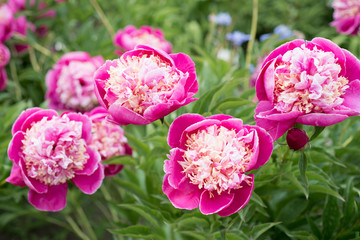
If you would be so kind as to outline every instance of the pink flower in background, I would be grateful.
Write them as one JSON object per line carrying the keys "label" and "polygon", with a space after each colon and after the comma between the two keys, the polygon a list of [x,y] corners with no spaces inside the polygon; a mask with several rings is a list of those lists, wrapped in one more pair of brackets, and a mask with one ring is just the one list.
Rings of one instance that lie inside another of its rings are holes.
{"label": "pink flower in background", "polygon": [[66,205],[67,181],[70,180],[82,191],[87,194],[93,194],[100,186],[104,177],[104,172],[100,156],[97,152],[93,150],[87,145],[91,138],[91,122],[89,118],[83,115],[76,113],[65,113],[60,116],[53,110],[46,110],[38,108],[32,108],[23,112],[14,123],[12,130],[13,138],[9,144],[8,153],[10,159],[13,163],[11,174],[5,181],[22,187],[29,186],[28,199],[31,204],[38,209],[44,211],[61,211]]}
{"label": "pink flower in background", "polygon": [[8,63],[10,59],[10,52],[8,48],[4,45],[1,42],[0,44],[0,68],[1,68],[5,67]]}
{"label": "pink flower in background", "polygon": [[334,21],[329,24],[334,27],[335,27],[338,32],[341,33],[351,35],[357,35],[359,30],[360,24],[360,1],[356,0],[333,0],[332,5],[334,9],[334,11],[333,15]]}
{"label": "pink flower in background", "polygon": [[0,42],[4,42],[10,38],[12,34],[13,28],[13,26],[14,16],[12,11],[8,4],[1,4],[0,7]]}
{"label": "pink flower in background", "polygon": [[165,161],[164,169],[165,173],[163,185],[163,191],[168,197],[172,204],[177,208],[190,210],[199,207],[202,214],[209,214],[216,213],[221,216],[227,216],[237,212],[247,204],[251,196],[254,186],[254,175],[245,173],[258,168],[266,163],[270,157],[273,149],[273,141],[269,134],[259,127],[243,125],[242,120],[225,115],[216,115],[205,118],[197,114],[185,114],[174,120],[169,130],[168,143],[171,148],[169,159]]}
{"label": "pink flower in background", "polygon": [[257,125],[269,131],[274,140],[280,137],[296,123],[317,126],[327,126],[335,124],[342,121],[350,116],[359,115],[360,111],[360,83],[359,79],[360,73],[360,63],[358,59],[345,49],[342,49],[329,40],[321,38],[315,38],[311,41],[295,40],[287,43],[274,50],[266,59],[256,84],[256,90],[257,96],[260,101],[255,111],[255,120]]}
{"label": "pink flower in background", "polygon": [[140,45],[133,50],[125,53],[118,59],[112,61],[108,61],[101,67],[96,72],[94,76],[95,80],[95,92],[101,105],[110,112],[109,120],[121,124],[134,124],[141,125],[148,124],[167,115],[182,106],[196,100],[193,97],[198,90],[194,63],[189,56],[182,53],[174,54],[169,55],[161,50],[152,48],[148,46]]}
{"label": "pink flower in background", "polygon": [[6,72],[4,68],[0,68],[0,90],[4,90],[6,88],[7,80],[7,76]]}
{"label": "pink flower in background", "polygon": [[148,45],[154,48],[160,49],[167,53],[171,53],[172,46],[169,42],[165,40],[163,33],[160,29],[155,29],[149,26],[143,26],[139,29],[135,29],[137,28],[129,24],[124,30],[119,30],[116,34],[114,38],[114,44],[122,49],[124,51],[116,51],[120,55],[125,51],[129,51],[134,49],[138,45]]}
{"label": "pink flower in background", "polygon": [[[105,119],[108,114],[106,110],[101,107],[97,107],[90,112],[85,114],[92,120],[92,137],[90,142],[89,147],[99,152],[103,161],[115,156],[128,155],[132,155],[132,151],[131,147],[127,143],[127,139],[124,135],[124,131],[121,127],[110,122]],[[105,176],[107,177],[115,175],[123,169],[123,165],[115,164],[108,165],[104,165]]]}
{"label": "pink flower in background", "polygon": [[94,81],[93,76],[95,72],[104,62],[103,58],[101,56],[91,57],[87,52],[71,52],[62,56],[59,60],[47,74],[46,77],[46,82],[47,88],[46,99],[49,100],[49,107],[58,110],[69,110],[83,112],[91,110],[98,105],[98,102],[94,90]]}

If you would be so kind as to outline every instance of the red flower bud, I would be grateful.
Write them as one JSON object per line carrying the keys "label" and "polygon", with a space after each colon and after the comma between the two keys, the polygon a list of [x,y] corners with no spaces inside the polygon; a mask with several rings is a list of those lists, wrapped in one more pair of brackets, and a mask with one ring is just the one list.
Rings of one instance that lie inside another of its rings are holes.
{"label": "red flower bud", "polygon": [[290,149],[292,149],[296,151],[302,148],[308,143],[309,139],[309,138],[306,133],[303,129],[295,128],[293,128],[288,131],[286,138],[287,143]]}

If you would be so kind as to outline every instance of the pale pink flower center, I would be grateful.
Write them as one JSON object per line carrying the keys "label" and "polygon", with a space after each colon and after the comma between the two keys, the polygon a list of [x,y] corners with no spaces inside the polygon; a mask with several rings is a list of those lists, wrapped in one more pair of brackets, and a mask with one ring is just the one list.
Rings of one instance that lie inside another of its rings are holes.
{"label": "pale pink flower center", "polygon": [[224,191],[241,188],[240,184],[248,178],[244,173],[250,161],[253,152],[252,145],[253,137],[253,132],[248,132],[244,130],[237,132],[234,130],[230,130],[222,126],[212,125],[189,135],[186,144],[187,148],[183,156],[185,160],[178,163],[183,167],[183,171],[193,184],[198,185],[199,189],[203,188],[209,191],[212,197],[211,191],[215,191],[219,194]]}
{"label": "pale pink flower center", "polygon": [[86,152],[86,142],[81,138],[82,134],[82,122],[72,121],[65,116],[61,117],[54,117],[49,121],[46,116],[40,121],[32,124],[31,128],[27,129],[24,139],[22,149],[26,167],[27,175],[32,178],[34,178],[47,185],[57,185],[65,182],[75,176],[75,172],[83,169],[89,158],[89,156]]}
{"label": "pale pink flower center", "polygon": [[106,83],[105,88],[106,93],[105,98],[110,104],[116,103],[137,113],[142,115],[148,107],[162,103],[167,103],[171,97],[179,81],[183,78],[188,76],[188,73],[184,73],[176,69],[168,62],[164,60],[158,55],[152,55],[144,54],[140,56],[127,56],[125,59],[123,56],[117,60],[117,66],[115,67],[111,66],[108,72],[110,76]]}
{"label": "pale pink flower center", "polygon": [[92,129],[92,133],[93,133],[91,142],[89,146],[93,149],[99,152],[103,160],[114,156],[125,155],[126,150],[125,145],[127,142],[123,129],[119,126],[109,122],[104,119],[104,120],[97,121],[93,122]]}
{"label": "pale pink flower center", "polygon": [[152,34],[147,33],[143,33],[139,35],[133,37],[133,41],[137,43],[135,44],[141,44],[150,45],[156,47],[161,47],[161,40],[159,38]]}
{"label": "pale pink flower center", "polygon": [[281,112],[299,111],[304,113],[319,112],[328,112],[334,109],[343,103],[344,99],[341,97],[345,92],[348,87],[348,81],[345,77],[339,76],[341,69],[341,65],[337,64],[337,60],[332,52],[325,52],[316,48],[310,50],[303,45],[283,54],[280,62],[276,64],[274,74],[275,78],[274,95],[274,101],[275,109]]}
{"label": "pale pink flower center", "polygon": [[359,0],[334,0],[332,4],[335,10],[335,17],[344,18],[352,18],[359,14],[360,14],[360,4]]}
{"label": "pale pink flower center", "polygon": [[95,94],[94,89],[94,82],[93,78],[94,72],[98,69],[92,63],[86,62],[72,61],[67,65],[63,66],[58,79],[56,92],[59,96],[61,102],[68,108],[86,111],[92,109],[99,104]]}

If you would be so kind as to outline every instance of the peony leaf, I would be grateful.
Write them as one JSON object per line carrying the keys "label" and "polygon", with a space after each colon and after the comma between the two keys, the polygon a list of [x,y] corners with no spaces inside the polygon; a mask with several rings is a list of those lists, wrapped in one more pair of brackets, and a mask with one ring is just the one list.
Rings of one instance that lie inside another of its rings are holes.
{"label": "peony leaf", "polygon": [[340,218],[340,212],[337,200],[335,197],[328,195],[326,200],[325,207],[322,218],[323,227],[322,234],[323,235],[323,239],[331,239],[332,236],[336,230],[339,224]]}

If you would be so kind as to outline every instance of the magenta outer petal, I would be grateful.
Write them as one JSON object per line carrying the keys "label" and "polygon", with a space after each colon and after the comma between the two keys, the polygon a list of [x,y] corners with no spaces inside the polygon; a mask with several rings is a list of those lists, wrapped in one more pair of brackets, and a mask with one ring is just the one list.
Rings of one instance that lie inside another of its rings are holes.
{"label": "magenta outer petal", "polygon": [[20,160],[19,165],[23,180],[28,187],[32,190],[38,193],[46,193],[48,190],[48,185],[46,185],[35,179],[27,176],[25,164],[22,158],[21,161]]}
{"label": "magenta outer petal", "polygon": [[4,90],[6,88],[7,82],[8,78],[7,80],[7,75],[5,70],[4,68],[0,68],[0,90]]}
{"label": "magenta outer petal", "polygon": [[224,192],[219,195],[218,196],[217,192],[213,191],[213,197],[210,197],[210,195],[209,191],[205,191],[201,194],[199,208],[201,212],[202,213],[206,215],[216,213],[229,206],[232,202],[234,198],[234,193],[229,192],[231,193]]}
{"label": "magenta outer petal", "polygon": [[354,80],[360,79],[360,61],[351,53],[345,49],[342,49],[343,53],[345,54],[346,60],[346,72],[345,76],[350,82]]}
{"label": "magenta outer petal", "polygon": [[273,140],[269,134],[262,128],[257,126],[251,126],[245,125],[244,128],[246,128],[250,131],[251,130],[255,130],[258,140],[259,144],[258,145],[258,151],[259,153],[257,157],[257,161],[253,163],[251,162],[245,172],[255,169],[257,169],[261,166],[262,166],[268,161],[271,156],[273,149]]}
{"label": "magenta outer petal", "polygon": [[66,207],[67,184],[66,183],[58,185],[49,187],[48,191],[45,193],[38,193],[30,189],[28,193],[28,200],[33,206],[39,210],[44,211],[59,211]]}
{"label": "magenta outer petal", "polygon": [[[273,61],[264,62],[264,64],[258,77],[256,81],[255,87],[256,89],[256,94],[257,98],[261,101],[267,101],[269,100],[266,88],[265,87],[265,81],[269,81],[274,82],[273,79],[273,65],[275,61],[276,60],[271,60]],[[272,65],[272,67],[269,66]],[[271,68],[270,69],[270,70],[267,69]]]}
{"label": "magenta outer petal", "polygon": [[179,161],[184,161],[183,157],[184,153],[183,151],[178,148],[175,148],[170,151],[171,156],[170,154],[169,159],[171,160],[166,160],[165,162],[164,169],[165,173],[169,173],[168,181],[170,185],[174,188],[179,188],[179,185],[184,181],[185,175],[183,172],[183,168],[179,163]]}
{"label": "magenta outer petal", "polygon": [[251,186],[250,186],[245,182],[244,182],[240,185],[243,187],[235,190],[233,190],[234,196],[234,198],[232,202],[229,206],[222,210],[218,212],[218,215],[222,217],[228,216],[239,211],[240,210],[249,202],[254,186],[254,178],[253,174],[252,174],[247,175],[253,178],[249,181],[251,182]]}
{"label": "magenta outer petal", "polygon": [[104,177],[104,168],[103,166],[100,162],[95,172],[93,174],[89,175],[75,175],[75,177],[71,180],[80,190],[86,194],[94,194],[101,185]]}
{"label": "magenta outer petal", "polygon": [[111,177],[119,173],[124,167],[124,165],[116,164],[110,164],[108,165],[104,165],[104,173],[105,177]]}
{"label": "magenta outer petal", "polygon": [[21,127],[24,122],[28,117],[34,113],[44,109],[34,107],[36,108],[31,108],[26,110],[22,112],[16,120],[14,124],[13,123],[12,131],[13,136],[17,131],[21,131]]}
{"label": "magenta outer petal", "polygon": [[92,121],[95,120],[101,120],[105,119],[105,117],[109,114],[107,110],[102,107],[97,107],[93,109],[89,112],[85,113]]}
{"label": "magenta outer petal", "polygon": [[82,122],[82,138],[87,142],[89,142],[91,139],[92,123],[88,116],[79,113],[75,113],[69,112],[71,113],[65,113],[61,115],[66,115],[69,119],[73,121]]}
{"label": "magenta outer petal", "polygon": [[10,183],[21,187],[25,187],[26,185],[23,179],[20,167],[15,163],[14,163],[9,177],[5,179],[7,180],[6,181]]}
{"label": "magenta outer petal", "polygon": [[[134,50],[134,52],[134,54],[136,50],[139,50],[152,51],[156,54],[161,56],[162,58],[166,59],[170,62],[173,67],[175,64],[174,60],[171,58],[169,54],[164,51],[160,49],[151,47],[146,45],[137,45]],[[132,53],[133,51],[130,51],[126,53],[124,55],[124,58],[127,53]]]}
{"label": "magenta outer petal", "polygon": [[20,130],[26,132],[27,129],[30,128],[32,123],[40,121],[45,117],[49,118],[48,119],[48,120],[55,116],[58,116],[58,114],[55,110],[47,109],[41,109],[41,111],[37,111],[30,115],[23,123]]}
{"label": "magenta outer petal", "polygon": [[170,147],[173,148],[178,147],[180,144],[180,139],[182,134],[186,128],[193,124],[203,120],[205,119],[204,117],[198,114],[184,114],[175,119],[171,125],[169,129],[168,139],[167,140]]}
{"label": "magenta outer petal", "polygon": [[180,187],[176,189],[172,187],[171,186],[168,181],[169,174],[168,174],[164,176],[163,188],[162,186],[163,191],[168,197],[171,203],[177,208],[191,210],[195,208],[199,207],[200,197],[201,193],[205,190],[202,190],[198,189],[197,185],[192,184],[187,181],[183,181],[179,186]]}
{"label": "magenta outer petal", "polygon": [[127,124],[144,125],[151,123],[152,122],[146,119],[142,116],[126,108],[116,104],[112,104],[109,108],[108,110],[111,116],[118,124],[125,125]]}
{"label": "magenta outer petal", "polygon": [[22,157],[22,149],[21,149],[23,145],[22,141],[24,138],[24,133],[19,131],[20,132],[16,132],[9,144],[8,151],[8,155],[10,160],[11,160],[16,164],[18,165]]}
{"label": "magenta outer petal", "polygon": [[234,129],[238,131],[241,131],[239,130],[243,129],[243,121],[240,119],[234,118],[230,118],[232,119],[224,120],[221,122],[221,125],[229,129]]}
{"label": "magenta outer petal", "polygon": [[89,155],[90,158],[88,159],[84,169],[75,172],[75,175],[88,175],[88,176],[92,174],[97,170],[98,166],[98,165],[101,161],[101,157],[99,153],[96,151],[87,146],[86,147],[86,151]]}
{"label": "magenta outer petal", "polygon": [[343,104],[342,105],[347,107],[355,111],[360,112],[360,81],[358,80],[353,80],[348,84],[349,88],[346,91],[345,95],[343,96],[344,100]]}
{"label": "magenta outer petal", "polygon": [[85,52],[77,51],[79,52],[70,52],[63,55],[59,60],[57,64],[64,64],[68,65],[71,61],[87,61],[91,59],[91,55],[90,57],[89,53]]}
{"label": "magenta outer petal", "polygon": [[189,73],[189,77],[184,87],[185,91],[188,91],[196,93],[198,90],[198,83],[196,80],[196,73],[195,64],[189,56],[185,54],[181,53],[176,53],[178,54],[170,54],[170,56],[174,61],[176,68],[185,73],[187,72]]}
{"label": "magenta outer petal", "polygon": [[302,124],[316,126],[329,126],[340,122],[344,120],[349,117],[346,115],[337,114],[321,113],[312,113],[298,117],[296,122]]}

